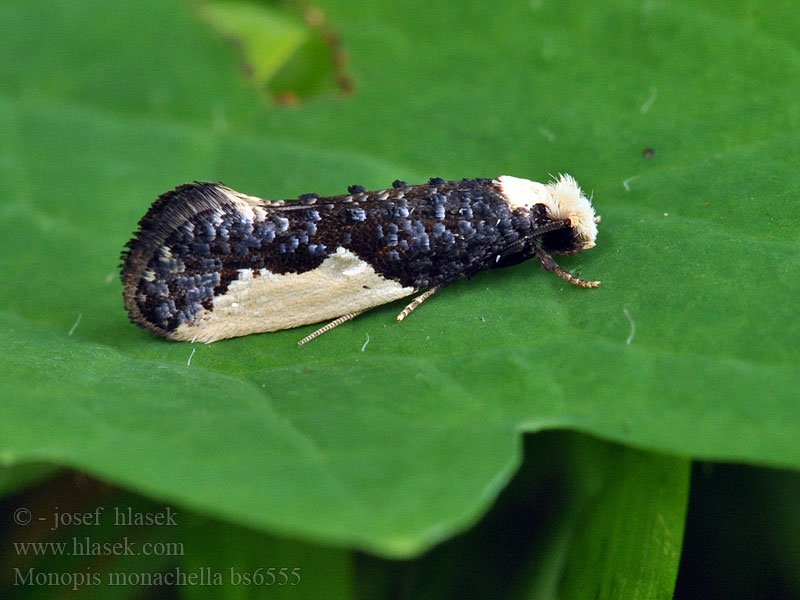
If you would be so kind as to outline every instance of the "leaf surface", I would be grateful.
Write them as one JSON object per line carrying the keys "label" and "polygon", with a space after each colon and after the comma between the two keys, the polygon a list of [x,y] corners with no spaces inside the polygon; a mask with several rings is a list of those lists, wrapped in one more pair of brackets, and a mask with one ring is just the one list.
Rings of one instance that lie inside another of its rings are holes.
{"label": "leaf surface", "polygon": [[[292,109],[271,105],[239,75],[236,53],[182,3],[5,1],[1,3],[0,176],[6,187],[0,203],[0,361],[0,457],[5,465],[39,461],[75,466],[128,487],[240,523],[396,556],[410,556],[472,524],[512,475],[520,459],[520,434],[564,427],[641,448],[677,455],[796,468],[800,466],[800,332],[795,309],[800,290],[800,171],[795,167],[800,125],[800,18],[790,2],[764,9],[759,3],[612,3],[599,9],[581,3],[445,2],[318,3],[348,52],[354,95],[325,97]],[[119,251],[156,195],[187,180],[220,180],[246,193],[272,198],[339,193],[352,183],[380,189],[394,180],[511,175],[540,180],[568,171],[591,193],[602,218],[597,249],[562,261],[563,267],[604,282],[599,290],[574,289],[531,262],[457,283],[430,300],[400,325],[393,320],[401,305],[382,306],[299,350],[294,343],[312,327],[203,345],[165,342],[126,322],[117,271]]]}

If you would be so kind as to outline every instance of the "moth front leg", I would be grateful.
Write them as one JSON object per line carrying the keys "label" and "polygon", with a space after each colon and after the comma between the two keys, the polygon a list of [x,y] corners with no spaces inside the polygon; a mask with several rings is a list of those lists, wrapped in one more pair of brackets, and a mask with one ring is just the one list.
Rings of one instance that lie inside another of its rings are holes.
{"label": "moth front leg", "polygon": [[541,248],[535,247],[535,255],[542,265],[548,271],[553,272],[566,281],[574,285],[586,288],[595,288],[601,285],[601,281],[586,281],[574,276],[563,269],[558,265],[553,257]]}

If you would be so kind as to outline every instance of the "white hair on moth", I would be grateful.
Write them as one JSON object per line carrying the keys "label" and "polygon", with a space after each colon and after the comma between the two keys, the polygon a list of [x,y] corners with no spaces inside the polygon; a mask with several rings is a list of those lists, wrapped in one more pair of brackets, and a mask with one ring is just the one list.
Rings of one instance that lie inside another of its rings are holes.
{"label": "white hair on moth", "polygon": [[576,234],[583,242],[582,249],[594,248],[597,235],[596,215],[590,200],[585,197],[574,178],[567,174],[560,174],[558,179],[545,185],[537,182],[505,175],[499,177],[495,180],[499,185],[511,208],[530,208],[537,203],[545,205],[548,215],[555,220],[568,220]]}
{"label": "white hair on moth", "polygon": [[265,201],[260,198],[243,194],[221,184],[216,184],[216,190],[241,214],[252,220],[265,220],[266,214],[264,207]]}
{"label": "white hair on moth", "polygon": [[590,200],[584,196],[579,186],[573,177],[562,173],[557,180],[546,185],[550,192],[550,202],[545,201],[549,214],[555,219],[568,219],[576,234],[584,241],[583,249],[594,247],[597,234],[596,215]]}

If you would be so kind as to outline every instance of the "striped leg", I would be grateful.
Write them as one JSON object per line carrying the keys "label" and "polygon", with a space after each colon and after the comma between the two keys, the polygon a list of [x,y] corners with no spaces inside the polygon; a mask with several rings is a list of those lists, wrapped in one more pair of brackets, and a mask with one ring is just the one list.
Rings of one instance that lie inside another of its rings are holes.
{"label": "striped leg", "polygon": [[535,254],[542,265],[547,271],[553,272],[566,281],[575,285],[586,288],[591,288],[600,287],[601,281],[587,281],[576,277],[562,269],[556,262],[550,254],[539,248],[535,248]]}

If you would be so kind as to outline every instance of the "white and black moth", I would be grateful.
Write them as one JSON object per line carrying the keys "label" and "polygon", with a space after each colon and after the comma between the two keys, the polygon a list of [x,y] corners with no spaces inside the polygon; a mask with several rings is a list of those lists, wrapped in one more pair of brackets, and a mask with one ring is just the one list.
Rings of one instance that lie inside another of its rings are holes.
{"label": "white and black moth", "polygon": [[508,176],[451,181],[435,178],[420,186],[395,181],[391,189],[372,191],[352,185],[346,195],[328,197],[306,194],[289,201],[268,201],[248,196],[216,183],[190,183],[162,195],[148,211],[122,255],[125,305],[134,324],[173,340],[209,342],[236,336],[286,329],[332,319],[330,323],[301,341],[300,345],[371,308],[421,292],[396,318],[400,321],[432,294],[463,276],[470,276],[482,270],[508,266],[536,257],[543,267],[569,282],[584,287],[597,287],[599,282],[582,280],[559,268],[551,254],[576,254],[595,245],[598,217],[573,178],[565,174],[548,185]]}

